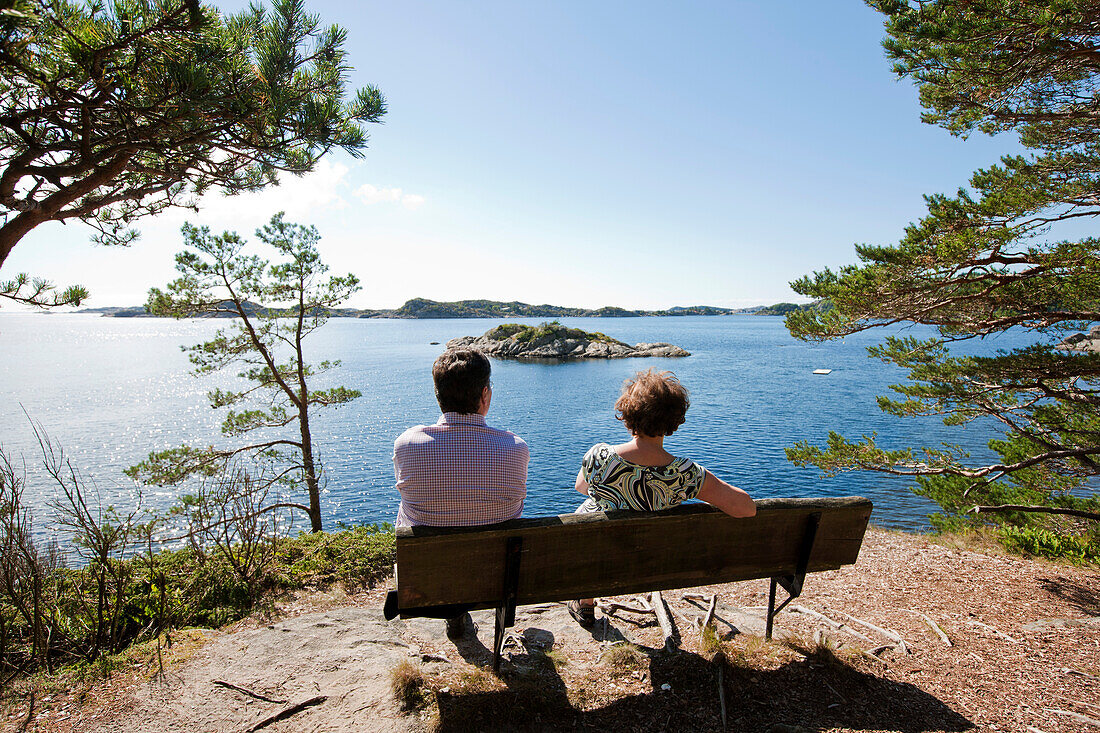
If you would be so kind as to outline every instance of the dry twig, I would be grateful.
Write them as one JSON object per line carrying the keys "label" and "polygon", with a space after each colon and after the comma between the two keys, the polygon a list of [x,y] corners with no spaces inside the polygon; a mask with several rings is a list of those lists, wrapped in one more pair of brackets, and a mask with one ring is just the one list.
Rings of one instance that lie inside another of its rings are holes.
{"label": "dry twig", "polygon": [[713,659],[718,668],[718,690],[722,730],[726,730],[727,726],[727,711],[724,687],[724,674],[725,658],[723,653],[719,650]]}
{"label": "dry twig", "polygon": [[899,649],[905,652],[908,652],[903,639],[897,632],[890,629],[880,627],[841,611],[836,612],[853,622],[878,633],[895,642]]}
{"label": "dry twig", "polygon": [[800,613],[818,618],[827,624],[832,628],[843,631],[868,643],[873,643],[873,640],[857,631],[845,624],[836,621],[818,612],[800,605],[790,606],[789,611],[793,613]]}
{"label": "dry twig", "polygon": [[1015,638],[992,626],[973,619],[967,619],[968,624],[980,627],[986,629],[1007,640],[1013,643],[1019,643],[1020,640]]}
{"label": "dry twig", "polygon": [[1078,713],[1071,711],[1049,708],[1044,708],[1045,713],[1046,712],[1052,713],[1069,717],[1079,722],[1084,723],[1093,727],[1100,728],[1100,721]]}
{"label": "dry twig", "polygon": [[320,695],[296,704],[285,709],[259,722],[253,726],[247,729],[245,733],[253,733],[281,720],[288,718],[309,707],[323,703],[327,700],[327,696]]}
{"label": "dry twig", "polygon": [[286,704],[288,701],[284,699],[273,699],[258,693],[253,692],[247,689],[222,680],[213,680],[213,684],[227,688],[241,693],[258,700],[278,704]]}
{"label": "dry twig", "polygon": [[653,613],[652,609],[647,607],[635,606],[615,601],[605,600],[601,600],[597,605],[604,614],[612,615],[619,610],[637,614],[649,614]]}
{"label": "dry twig", "polygon": [[921,617],[927,624],[932,631],[936,634],[945,645],[949,647],[953,646],[951,641],[939,625],[929,617],[921,612],[910,609],[901,609],[903,610]]}

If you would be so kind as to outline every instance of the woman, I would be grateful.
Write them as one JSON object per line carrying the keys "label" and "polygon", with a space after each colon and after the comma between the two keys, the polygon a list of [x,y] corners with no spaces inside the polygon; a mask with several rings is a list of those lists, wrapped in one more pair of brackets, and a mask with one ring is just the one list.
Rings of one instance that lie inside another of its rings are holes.
{"label": "woman", "polygon": [[[657,372],[650,369],[627,380],[615,405],[617,416],[631,433],[631,440],[620,445],[596,444],[585,454],[574,487],[588,498],[576,512],[618,510],[657,511],[676,506],[687,500],[697,498],[734,517],[750,517],[756,513],[755,503],[746,492],[723,481],[689,459],[675,457],[664,449],[663,440],[683,424],[689,404],[688,391],[670,371]],[[594,599],[582,599],[569,602],[569,613],[585,627],[595,622]]]}

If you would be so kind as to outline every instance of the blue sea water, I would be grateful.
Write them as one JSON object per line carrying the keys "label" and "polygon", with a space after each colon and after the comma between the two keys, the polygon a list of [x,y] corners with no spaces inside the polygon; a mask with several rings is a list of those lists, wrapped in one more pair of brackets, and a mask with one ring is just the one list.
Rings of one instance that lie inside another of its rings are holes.
{"label": "blue sea water", "polygon": [[[626,342],[670,341],[692,352],[686,359],[597,360],[554,364],[494,361],[494,395],[488,423],[517,432],[530,444],[531,456],[526,516],[571,512],[581,497],[571,489],[582,455],[595,441],[620,442],[628,437],[612,408],[623,380],[637,370],[651,367],[673,370],[692,393],[686,424],[665,443],[670,452],[689,457],[756,497],[864,495],[875,503],[874,523],[907,530],[925,529],[933,504],[909,491],[911,481],[861,471],[823,479],[815,468],[797,468],[786,460],[783,449],[802,439],[822,444],[831,429],[853,438],[875,432],[883,448],[957,443],[982,456],[995,431],[989,423],[947,428],[938,418],[898,419],[880,412],[874,398],[905,377],[901,371],[866,356],[866,347],[882,339],[884,332],[861,333],[838,342],[811,344],[794,340],[776,317],[730,316],[649,318],[561,319],[565,325],[603,332]],[[225,321],[105,318],[79,314],[5,314],[0,317],[0,340],[6,351],[0,363],[0,444],[9,455],[26,462],[29,483],[24,497],[40,518],[48,517],[47,502],[56,492],[40,469],[40,454],[27,416],[41,424],[85,477],[95,482],[100,501],[123,510],[137,503],[163,509],[175,500],[174,490],[137,488],[121,472],[153,451],[179,445],[225,445],[219,430],[221,412],[208,408],[206,390],[235,383],[233,375],[195,378],[180,347],[209,338]],[[321,386],[342,385],[362,391],[361,398],[339,409],[318,411],[313,418],[314,439],[323,461],[327,485],[322,499],[326,525],[394,521],[398,500],[393,484],[392,442],[406,427],[438,419],[429,368],[449,338],[482,333],[499,321],[332,319],[308,341],[310,361],[343,360]],[[971,353],[1018,346],[1023,333],[966,345]],[[907,332],[921,337],[932,332],[912,327]],[[834,370],[827,377],[811,374],[818,368]]]}

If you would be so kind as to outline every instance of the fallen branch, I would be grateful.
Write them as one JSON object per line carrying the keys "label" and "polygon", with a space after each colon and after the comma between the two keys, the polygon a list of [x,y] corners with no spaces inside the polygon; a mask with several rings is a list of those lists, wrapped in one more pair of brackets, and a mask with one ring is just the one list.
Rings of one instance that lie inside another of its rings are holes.
{"label": "fallen branch", "polygon": [[33,688],[30,692],[30,700],[27,715],[20,728],[20,733],[25,733],[34,715],[36,699],[36,694]]}
{"label": "fallen branch", "polygon": [[901,609],[914,614],[922,618],[927,623],[930,628],[940,639],[948,647],[954,646],[940,626],[929,617],[921,612],[910,609]]}
{"label": "fallen branch", "polygon": [[986,629],[1007,640],[1013,643],[1019,643],[1019,640],[990,625],[971,619],[967,619],[968,624],[980,627]]}
{"label": "fallen branch", "polygon": [[718,690],[722,730],[726,730],[727,726],[727,711],[724,686],[724,674],[725,658],[723,653],[720,651],[716,653],[713,661],[718,667]]}
{"label": "fallen branch", "polygon": [[1062,667],[1060,671],[1064,673],[1077,675],[1096,680],[1100,680],[1100,677],[1078,670],[1066,667]]}
{"label": "fallen branch", "polygon": [[793,613],[800,613],[820,619],[834,629],[844,631],[849,634],[866,642],[873,643],[873,640],[848,626],[847,625],[836,621],[820,613],[799,605],[789,607],[789,611]]}
{"label": "fallen branch", "polygon": [[1100,721],[1081,714],[1076,712],[1050,708],[1044,708],[1045,712],[1066,716],[1078,721],[1089,725],[1093,727],[1100,728]]}
{"label": "fallen branch", "polygon": [[1100,712],[1100,706],[1090,703],[1076,700],[1057,694],[1051,693],[1053,697],[1054,697],[1073,703],[1073,704],[1089,708]]}
{"label": "fallen branch", "polygon": [[975,506],[968,510],[969,513],[1022,512],[1045,513],[1075,516],[1100,522],[1100,513],[1067,508],[1026,505],[1000,505],[998,506]]}
{"label": "fallen branch", "polygon": [[700,629],[704,629],[712,623],[716,609],[717,595],[711,595],[707,612],[700,625]]}
{"label": "fallen branch", "polygon": [[894,646],[885,648],[895,648],[899,650],[903,653],[908,653],[907,647],[902,637],[896,632],[890,629],[880,627],[841,611],[836,612],[853,622],[878,633],[896,643]]}
{"label": "fallen branch", "polygon": [[638,614],[649,614],[653,613],[652,609],[647,607],[634,606],[616,601],[610,601],[604,600],[597,604],[603,613],[610,615],[619,610],[625,611]]}
{"label": "fallen branch", "polygon": [[650,604],[655,614],[664,634],[664,646],[666,650],[671,650],[678,644],[678,640],[675,626],[669,613],[669,610],[662,597],[660,591],[656,591],[652,593]]}
{"label": "fallen branch", "polygon": [[259,722],[253,726],[247,729],[246,733],[253,733],[274,723],[290,717],[307,708],[313,706],[323,703],[327,700],[327,696],[321,695],[309,699],[289,707]]}
{"label": "fallen branch", "polygon": [[276,704],[284,704],[289,701],[282,699],[273,699],[258,693],[253,692],[245,688],[220,680],[213,680],[213,684],[239,692],[255,699]]}

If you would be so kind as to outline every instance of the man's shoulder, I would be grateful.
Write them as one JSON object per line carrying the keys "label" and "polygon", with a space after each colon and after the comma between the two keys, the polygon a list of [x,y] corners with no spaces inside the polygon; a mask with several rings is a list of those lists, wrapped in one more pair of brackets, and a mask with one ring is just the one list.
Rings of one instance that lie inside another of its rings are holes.
{"label": "man's shoulder", "polygon": [[519,448],[527,449],[528,447],[523,438],[512,432],[507,430],[486,425],[486,429],[499,439],[506,444],[511,444]]}
{"label": "man's shoulder", "polygon": [[429,426],[425,425],[415,425],[402,432],[395,441],[395,448],[402,446],[419,443],[431,438]]}

